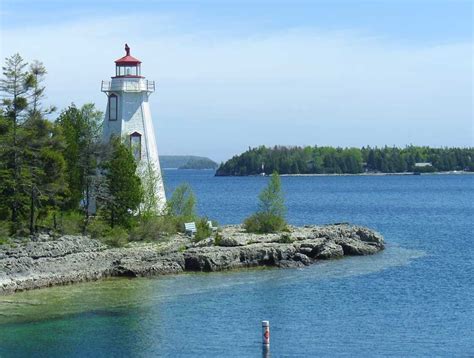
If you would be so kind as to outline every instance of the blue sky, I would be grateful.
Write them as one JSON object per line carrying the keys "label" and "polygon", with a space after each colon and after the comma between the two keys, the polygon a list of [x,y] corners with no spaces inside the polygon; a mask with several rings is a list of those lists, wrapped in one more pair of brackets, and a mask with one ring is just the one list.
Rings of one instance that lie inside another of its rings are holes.
{"label": "blue sky", "polygon": [[128,42],[134,55],[143,61],[143,75],[158,82],[157,92],[151,96],[151,103],[159,149],[162,154],[200,154],[221,161],[248,148],[262,144],[358,146],[367,145],[393,145],[474,146],[472,89],[473,77],[473,10],[471,1],[404,0],[352,1],[63,1],[3,0],[0,6],[2,31],[0,53],[3,58],[19,51],[27,60],[42,60],[48,69],[48,101],[62,109],[71,102],[78,104],[93,101],[101,109],[105,109],[105,97],[100,91],[100,81],[114,74],[113,60],[122,56],[124,43]]}

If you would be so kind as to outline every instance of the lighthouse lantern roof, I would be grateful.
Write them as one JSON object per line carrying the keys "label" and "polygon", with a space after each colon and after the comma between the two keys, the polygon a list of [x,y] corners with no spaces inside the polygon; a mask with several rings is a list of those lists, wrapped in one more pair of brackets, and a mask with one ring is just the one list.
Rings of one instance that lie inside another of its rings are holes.
{"label": "lighthouse lantern roof", "polygon": [[130,55],[130,48],[126,43],[125,46],[126,55],[116,60],[115,63],[120,66],[120,65],[124,66],[135,65],[141,64],[141,61],[138,59]]}
{"label": "lighthouse lantern roof", "polygon": [[116,67],[116,77],[141,77],[141,61],[130,55],[130,47],[125,43],[125,49],[126,55],[123,57],[115,61]]}

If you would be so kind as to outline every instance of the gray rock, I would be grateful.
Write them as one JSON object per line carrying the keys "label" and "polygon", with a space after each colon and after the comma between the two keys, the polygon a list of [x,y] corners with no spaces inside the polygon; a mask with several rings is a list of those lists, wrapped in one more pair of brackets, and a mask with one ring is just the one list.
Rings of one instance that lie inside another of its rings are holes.
{"label": "gray rock", "polygon": [[[160,243],[133,243],[125,248],[109,248],[100,242],[83,236],[64,236],[56,239],[48,235],[39,236],[34,240],[14,239],[11,244],[0,245],[0,295],[23,290],[98,279],[111,276],[150,276],[191,271],[216,271],[261,266],[288,267],[304,267],[318,260],[338,258],[347,255],[363,255],[374,254],[384,248],[384,239],[379,233],[363,227],[342,224],[338,225],[291,227],[290,232],[261,235],[246,233],[241,226],[229,226],[222,228],[220,246],[216,246],[213,237],[197,243],[191,243],[187,236],[177,235],[168,242]],[[283,234],[289,236],[290,240],[280,241]]]}

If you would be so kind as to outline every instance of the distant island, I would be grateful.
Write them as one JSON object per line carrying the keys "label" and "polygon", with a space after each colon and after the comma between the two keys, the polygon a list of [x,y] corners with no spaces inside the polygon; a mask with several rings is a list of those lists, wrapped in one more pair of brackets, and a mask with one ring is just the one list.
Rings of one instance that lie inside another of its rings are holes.
{"label": "distant island", "polygon": [[254,148],[250,148],[245,152],[232,158],[219,166],[216,172],[216,176],[238,176],[270,174],[274,171],[284,174],[351,174],[374,173],[420,173],[458,171],[474,172],[474,148],[437,148],[414,146],[408,146],[403,148],[391,147],[373,147],[351,148],[307,146],[303,147],[295,146],[281,146],[269,147],[261,146]]}
{"label": "distant island", "polygon": [[216,169],[218,166],[218,164],[209,158],[205,157],[188,155],[160,155],[160,164],[162,168],[185,169]]}

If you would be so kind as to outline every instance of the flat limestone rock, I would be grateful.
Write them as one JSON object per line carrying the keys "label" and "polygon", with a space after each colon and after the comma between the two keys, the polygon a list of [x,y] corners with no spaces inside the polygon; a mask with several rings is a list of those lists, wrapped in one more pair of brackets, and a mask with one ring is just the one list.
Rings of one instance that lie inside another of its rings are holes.
{"label": "flat limestone rock", "polygon": [[384,249],[384,239],[380,234],[368,228],[346,224],[335,225],[292,227],[286,232],[269,234],[247,234],[241,225],[224,226],[219,232],[219,239],[209,238],[193,244],[185,235],[176,235],[166,242],[146,243],[132,243],[124,248],[109,248],[97,240],[84,236],[64,236],[55,238],[44,235],[34,240],[14,240],[12,244],[0,245],[0,295],[23,290],[94,280],[112,276],[126,276],[130,277],[172,274],[188,271],[205,271],[210,272],[261,266],[290,268],[307,266],[319,260],[335,259],[351,255],[370,255]]}

